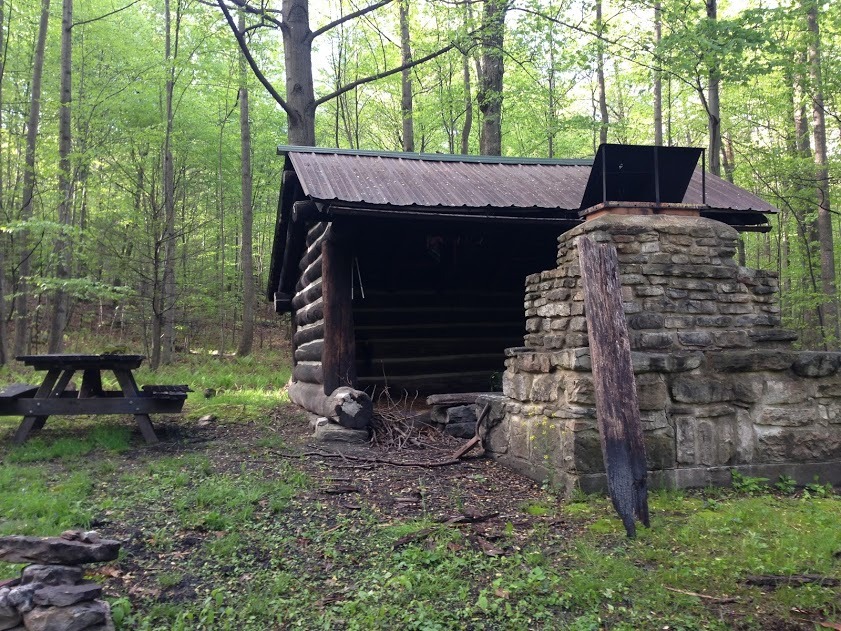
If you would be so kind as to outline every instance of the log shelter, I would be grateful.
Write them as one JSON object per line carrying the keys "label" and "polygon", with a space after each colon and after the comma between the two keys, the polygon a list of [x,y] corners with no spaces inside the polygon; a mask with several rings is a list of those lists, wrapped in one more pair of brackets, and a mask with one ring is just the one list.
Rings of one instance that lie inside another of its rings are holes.
{"label": "log shelter", "polygon": [[[413,154],[282,146],[277,151],[285,157],[267,295],[278,311],[292,315],[294,365],[290,393],[293,401],[320,413],[340,388],[373,392],[388,388],[394,396],[499,389],[496,380],[504,370],[504,349],[522,345],[525,326],[524,277],[555,266],[558,236],[586,220],[589,214],[611,209],[642,214],[670,209],[716,219],[743,231],[768,231],[767,213],[775,212],[772,206],[745,190],[695,167],[678,201],[612,200],[604,197],[591,207],[581,208],[594,160],[559,160],[430,154]],[[660,148],[658,164],[669,165],[668,148]],[[668,167],[656,176],[668,185]],[[602,161],[603,168],[613,168],[614,162]]]}

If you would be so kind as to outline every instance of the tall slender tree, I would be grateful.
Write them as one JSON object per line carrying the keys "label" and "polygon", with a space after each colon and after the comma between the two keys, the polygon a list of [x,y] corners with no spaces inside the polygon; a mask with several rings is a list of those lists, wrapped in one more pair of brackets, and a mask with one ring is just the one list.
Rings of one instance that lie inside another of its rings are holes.
{"label": "tall slender tree", "polygon": [[[34,210],[33,204],[36,176],[36,150],[40,120],[41,104],[41,90],[46,42],[50,9],[50,0],[42,0],[38,32],[33,59],[32,78],[30,93],[30,101],[27,128],[21,211],[20,215],[23,223],[32,218]],[[18,268],[17,296],[15,302],[16,315],[15,328],[15,355],[25,354],[29,343],[29,300],[30,296],[29,285],[29,278],[32,269],[31,260],[34,248],[29,238],[28,230],[24,229],[18,235],[20,258]]]}
{"label": "tall slender tree", "polygon": [[[252,200],[253,188],[251,160],[251,129],[249,115],[249,97],[247,81],[247,66],[244,58],[239,55],[239,93],[241,153],[241,197],[242,219],[241,258],[243,293],[243,301],[242,330],[236,354],[240,356],[245,356],[251,353],[253,342],[255,318],[255,283],[253,267],[253,217]],[[240,11],[239,20],[239,29],[244,30],[244,17]]]}
{"label": "tall slender tree", "polygon": [[[71,225],[72,219],[73,171],[71,162],[72,136],[71,106],[72,100],[72,44],[73,0],[63,0],[61,35],[59,134],[59,192],[58,221],[62,229]],[[68,293],[60,284],[70,276],[70,267],[65,233],[61,232],[54,243],[54,254],[56,262],[55,276],[58,284],[54,293],[48,347],[49,353],[60,353],[63,349],[69,299]]]}
{"label": "tall slender tree", "polygon": [[410,66],[412,59],[409,18],[409,0],[398,0],[399,12],[401,55],[401,64],[404,68],[401,72],[401,104],[402,138],[403,151],[410,152],[415,151],[413,113],[414,115],[413,102],[412,70]]}
{"label": "tall slender tree", "polygon": [[814,146],[815,178],[818,199],[817,218],[817,227],[820,252],[822,289],[826,299],[822,308],[824,315],[824,325],[833,347],[837,347],[839,340],[838,300],[835,273],[835,260],[830,195],[830,189],[823,87],[820,20],[817,0],[804,0],[802,6],[806,13],[808,38],[808,69],[812,106],[812,129]]}

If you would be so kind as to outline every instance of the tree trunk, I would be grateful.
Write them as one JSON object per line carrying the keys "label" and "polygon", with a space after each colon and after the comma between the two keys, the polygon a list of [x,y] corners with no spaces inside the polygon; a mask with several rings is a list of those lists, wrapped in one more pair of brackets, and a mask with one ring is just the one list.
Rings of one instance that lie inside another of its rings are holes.
{"label": "tree trunk", "polygon": [[473,121],[473,101],[471,91],[470,56],[465,52],[462,56],[462,68],[464,91],[465,118],[461,133],[461,154],[466,155],[470,153],[470,137]]}
{"label": "tree trunk", "polygon": [[484,0],[482,23],[482,53],[477,98],[482,117],[482,125],[480,137],[480,154],[500,156],[502,152],[501,141],[501,119],[503,95],[502,91],[504,70],[503,57],[503,47],[505,26],[504,22],[508,6],[507,0]]}
{"label": "tree trunk", "polygon": [[[59,131],[59,192],[58,221],[61,226],[70,226],[72,222],[73,169],[71,164],[72,138],[71,104],[72,100],[72,40],[73,0],[63,0],[61,43],[61,49]],[[61,353],[64,345],[63,335],[67,322],[69,296],[63,288],[57,287],[53,299],[53,311],[51,320],[48,347],[48,353]],[[54,253],[56,261],[55,275],[57,280],[62,281],[69,278],[70,266],[66,241],[66,236],[63,232],[58,237],[54,246]]]}
{"label": "tree trunk", "polygon": [[[32,218],[33,210],[33,201],[35,182],[35,161],[36,147],[40,117],[41,95],[41,83],[43,71],[45,46],[49,21],[50,0],[42,0],[42,5],[37,39],[33,63],[32,79],[27,130],[21,213],[21,220],[25,222]],[[15,303],[16,309],[15,354],[19,355],[27,352],[29,340],[29,320],[28,301],[29,297],[28,278],[31,274],[30,245],[28,232],[24,230],[19,234],[20,246],[19,281]]]}
{"label": "tree trunk", "polygon": [[819,290],[815,245],[818,241],[816,221],[808,218],[815,199],[815,189],[804,182],[811,179],[811,174],[804,174],[800,167],[800,161],[812,161],[808,120],[804,99],[803,76],[791,80],[793,88],[793,107],[792,112],[795,136],[791,148],[798,161],[792,184],[794,199],[791,207],[795,218],[805,260],[804,272],[801,283],[801,287],[808,289],[809,295],[803,303],[801,341],[808,347],[813,347],[819,344],[825,345],[825,331],[822,309],[813,307],[814,303],[811,297],[817,295]]}
{"label": "tree trunk", "polygon": [[[721,146],[720,95],[720,74],[717,61],[714,61],[709,69],[708,79],[709,83],[708,88],[707,106],[709,135],[708,157],[709,171],[716,175],[721,176]],[[717,0],[706,0],[707,20],[717,21]]]}
{"label": "tree trunk", "polygon": [[[4,365],[9,361],[8,350],[8,333],[6,323],[6,267],[5,258],[6,236],[0,232],[0,366]],[[5,33],[4,29],[5,19],[5,5],[4,0],[0,0],[0,51],[5,50]],[[4,72],[4,63],[5,55],[0,52],[0,130],[2,130],[2,91]],[[4,194],[3,161],[0,159],[0,212],[4,207]]]}
{"label": "tree trunk", "polygon": [[287,140],[290,145],[315,146],[315,104],[312,67],[312,32],[309,25],[308,0],[282,0],[282,18],[285,26],[282,30],[283,35],[286,79],[286,100],[289,107]]}
{"label": "tree trunk", "polygon": [[807,20],[809,38],[808,51],[809,73],[812,96],[812,106],[814,154],[816,168],[815,175],[818,200],[817,225],[821,265],[822,290],[825,296],[825,301],[821,308],[823,312],[826,335],[833,347],[837,347],[839,339],[838,300],[835,278],[835,267],[830,198],[830,190],[822,76],[821,41],[817,1],[813,0],[806,0]]}
{"label": "tree trunk", "polygon": [[[470,69],[471,55],[467,51],[462,54],[462,71],[464,91],[465,120],[461,133],[461,155],[468,155],[470,152],[470,135],[472,130],[474,115],[473,101],[471,87],[471,67]],[[473,16],[470,3],[465,3],[465,30],[470,31],[473,27]]]}
{"label": "tree trunk", "polygon": [[[402,129],[402,144],[404,152],[414,152],[413,99],[413,92],[411,76],[412,68],[407,68],[401,71],[401,107]],[[409,0],[399,0],[400,41],[401,45],[401,66],[412,62],[412,55],[410,42],[409,19]]]}
{"label": "tree trunk", "polygon": [[600,118],[599,139],[600,144],[606,143],[608,138],[609,117],[606,100],[606,90],[604,70],[604,46],[602,37],[603,33],[602,0],[596,0],[596,30],[598,38],[596,43],[597,47],[597,97],[598,101]]}
{"label": "tree trunk", "polygon": [[[662,95],[662,72],[659,67],[654,70],[654,83],[653,87],[654,95],[654,142],[655,146],[663,146],[663,118]],[[661,12],[662,8],[660,0],[656,0],[654,8],[655,46],[655,51],[659,51],[660,45],[662,38],[662,17]],[[659,66],[662,62],[658,59],[655,59],[654,63]]]}
{"label": "tree trunk", "polygon": [[165,365],[171,363],[174,344],[175,304],[176,296],[175,275],[176,253],[175,217],[175,196],[174,169],[172,147],[173,125],[173,97],[175,77],[175,58],[177,54],[178,31],[180,26],[180,4],[176,10],[175,33],[176,46],[172,45],[173,28],[170,4],[170,0],[166,0],[166,48],[165,52],[168,76],[165,88],[166,126],[163,156],[163,183],[165,226],[162,239],[164,248],[162,333],[161,346],[161,363]]}
{"label": "tree trunk", "polygon": [[[247,70],[244,58],[240,56],[239,72],[240,76],[239,102],[240,106],[241,154],[241,186],[242,226],[241,260],[243,280],[243,299],[242,332],[237,350],[237,356],[245,356],[251,353],[253,343],[255,312],[255,283],[253,267],[253,239],[252,232],[253,224],[252,201],[251,140],[247,79]],[[243,15],[240,11],[240,29],[244,28]]]}

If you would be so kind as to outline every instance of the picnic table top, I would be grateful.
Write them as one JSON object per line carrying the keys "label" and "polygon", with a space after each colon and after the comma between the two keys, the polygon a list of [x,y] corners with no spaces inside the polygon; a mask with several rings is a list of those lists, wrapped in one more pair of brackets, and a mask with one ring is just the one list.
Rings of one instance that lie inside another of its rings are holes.
{"label": "picnic table top", "polygon": [[38,370],[61,369],[75,369],[79,370],[92,369],[108,370],[113,369],[133,369],[139,367],[146,356],[140,355],[118,354],[43,354],[39,355],[18,355],[17,360]]}

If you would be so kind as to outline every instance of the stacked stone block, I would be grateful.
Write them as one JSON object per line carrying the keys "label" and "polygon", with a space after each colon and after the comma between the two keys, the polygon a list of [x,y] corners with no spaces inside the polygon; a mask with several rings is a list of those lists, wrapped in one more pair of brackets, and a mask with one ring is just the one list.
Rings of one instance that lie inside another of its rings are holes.
{"label": "stacked stone block", "polygon": [[591,491],[605,486],[598,430],[576,239],[582,235],[618,246],[624,311],[628,322],[637,391],[653,485],[694,486],[729,483],[731,468],[772,478],[785,473],[804,483],[818,475],[823,480],[841,484],[841,354],[792,351],[793,334],[781,328],[775,275],[741,267],[733,261],[737,235],[732,228],[708,219],[664,216],[644,217],[605,216],[576,228],[560,237],[558,268],[528,277],[526,300],[527,330],[524,347],[508,349],[503,384],[504,399],[482,431],[486,450],[508,464],[538,480],[547,480],[569,493],[577,486]]}
{"label": "stacked stone block", "polygon": [[796,336],[780,327],[780,310],[777,303],[778,281],[775,273],[737,266],[734,259],[738,234],[730,226],[706,219],[668,216],[646,217],[608,216],[582,225],[559,238],[558,268],[531,275],[526,280],[526,346],[533,348],[562,349],[588,346],[582,283],[575,240],[582,234],[597,242],[611,242],[616,247],[620,263],[623,306],[627,318],[633,349],[653,351],[767,347],[792,341]]}
{"label": "stacked stone block", "polygon": [[95,582],[83,580],[82,564],[110,561],[118,557],[120,542],[101,539],[96,532],[67,531],[60,537],[43,538],[39,537],[13,536],[0,537],[0,561],[11,563],[31,563],[22,570],[20,578],[0,583],[0,631],[114,631],[109,604],[100,598],[103,589]]}

